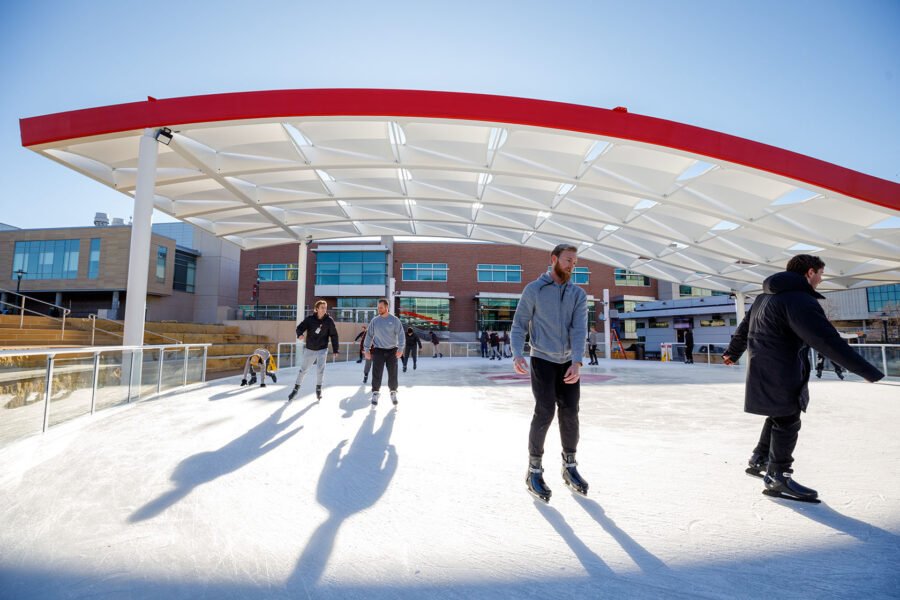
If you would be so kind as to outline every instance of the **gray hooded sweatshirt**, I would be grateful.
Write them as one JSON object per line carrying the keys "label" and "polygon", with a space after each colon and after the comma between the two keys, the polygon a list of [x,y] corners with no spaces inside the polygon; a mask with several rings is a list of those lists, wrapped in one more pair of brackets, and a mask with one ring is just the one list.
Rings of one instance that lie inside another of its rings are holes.
{"label": "gray hooded sweatshirt", "polygon": [[514,357],[523,357],[526,331],[530,336],[530,356],[561,364],[569,361],[583,363],[584,344],[587,334],[587,297],[585,291],[570,281],[558,286],[549,273],[545,273],[526,286],[518,303],[511,330],[511,344]]}

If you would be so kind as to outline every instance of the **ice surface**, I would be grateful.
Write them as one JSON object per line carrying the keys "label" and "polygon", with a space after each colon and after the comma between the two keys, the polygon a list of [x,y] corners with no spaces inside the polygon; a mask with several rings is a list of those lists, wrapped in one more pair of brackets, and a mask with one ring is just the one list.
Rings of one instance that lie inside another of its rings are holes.
{"label": "ice surface", "polygon": [[239,377],[217,381],[186,393],[107,410],[9,446],[0,452],[0,598],[58,598],[318,598],[900,598],[900,384],[836,380],[831,373],[811,384],[812,401],[795,455],[796,479],[820,491],[821,505],[795,504],[761,495],[761,482],[742,472],[763,418],[742,413],[744,371],[732,367],[609,360],[583,370],[579,469],[591,486],[587,499],[566,491],[559,475],[559,437],[554,425],[546,444],[546,479],[554,494],[549,506],[536,502],[525,492],[526,443],[533,402],[527,378],[513,376],[510,360],[425,358],[416,370],[400,374],[400,406],[394,410],[387,397],[373,410],[357,363],[328,365],[323,401],[314,403],[314,377],[308,377],[297,400],[285,404],[296,370],[279,371],[279,386],[239,388]]}

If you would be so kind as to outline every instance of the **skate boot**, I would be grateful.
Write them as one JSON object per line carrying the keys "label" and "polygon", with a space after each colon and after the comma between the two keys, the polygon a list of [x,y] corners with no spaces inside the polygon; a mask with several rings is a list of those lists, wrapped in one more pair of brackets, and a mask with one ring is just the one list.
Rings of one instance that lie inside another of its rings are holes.
{"label": "skate boot", "polygon": [[290,393],[288,397],[288,402],[291,402],[296,396],[299,391],[299,386],[295,385]]}
{"label": "skate boot", "polygon": [[577,464],[574,453],[562,453],[562,476],[566,485],[576,492],[586,496],[588,491],[588,484],[580,475],[577,470]]}
{"label": "skate boot", "polygon": [[531,457],[529,461],[529,467],[526,476],[526,486],[528,491],[538,499],[544,502],[549,502],[552,493],[545,483],[543,477],[543,470],[540,457]]}
{"label": "skate boot", "polygon": [[754,452],[748,461],[748,467],[744,470],[748,475],[761,478],[765,476],[768,466],[768,456],[760,453]]}
{"label": "skate boot", "polygon": [[391,391],[390,393],[391,401],[395,407],[398,403],[397,392],[395,391]]}
{"label": "skate boot", "polygon": [[316,395],[317,401],[321,400],[322,398],[322,390],[321,385],[317,385],[316,388]]}
{"label": "skate boot", "polygon": [[263,381],[260,385],[261,388],[265,388],[266,387],[266,383]]}
{"label": "skate boot", "polygon": [[765,489],[762,493],[769,496],[799,501],[819,503],[817,491],[806,487],[796,482],[792,478],[792,470],[788,469],[781,473],[774,472],[768,472],[764,479]]}
{"label": "skate boot", "polygon": [[255,385],[257,382],[257,377],[255,373],[251,373],[251,376],[249,381],[249,385]]}
{"label": "skate boot", "polygon": [[366,374],[364,374],[363,382],[364,384],[367,383],[368,375]]}
{"label": "skate boot", "polygon": [[270,376],[273,382],[273,383],[277,383],[277,378],[275,374],[273,373],[269,373]]}
{"label": "skate boot", "polygon": [[371,403],[373,406],[377,406],[379,397],[379,392],[375,390],[372,394]]}

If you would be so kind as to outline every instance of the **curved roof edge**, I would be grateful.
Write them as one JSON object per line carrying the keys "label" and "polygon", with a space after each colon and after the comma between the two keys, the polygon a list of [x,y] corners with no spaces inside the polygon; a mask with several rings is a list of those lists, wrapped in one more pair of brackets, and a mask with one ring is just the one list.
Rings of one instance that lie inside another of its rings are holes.
{"label": "curved roof edge", "polygon": [[383,116],[455,119],[507,123],[602,135],[646,143],[703,155],[784,176],[894,210],[900,210],[900,184],[772,146],[711,130],[657,118],[613,110],[558,102],[502,96],[452,92],[378,89],[306,89],[229,93],[145,101],[78,110],[20,119],[21,145],[28,147],[75,139],[162,126],[255,119],[315,116]]}

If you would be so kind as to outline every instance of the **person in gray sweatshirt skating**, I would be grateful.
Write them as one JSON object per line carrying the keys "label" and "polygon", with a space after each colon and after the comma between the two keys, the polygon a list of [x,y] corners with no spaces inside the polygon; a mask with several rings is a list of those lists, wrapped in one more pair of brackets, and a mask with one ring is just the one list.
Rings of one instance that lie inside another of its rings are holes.
{"label": "person in gray sweatshirt skating", "polygon": [[585,339],[587,335],[587,301],[585,291],[570,281],[572,272],[577,262],[577,248],[569,244],[559,244],[551,253],[551,270],[526,286],[522,293],[514,316],[511,334],[514,370],[521,374],[529,373],[529,366],[524,356],[525,334],[530,334],[531,383],[535,401],[535,407],[529,434],[529,464],[526,476],[526,485],[529,492],[544,502],[550,501],[551,491],[543,480],[542,458],[546,435],[557,408],[562,450],[562,475],[564,482],[576,492],[587,495],[588,484],[577,471],[575,458],[579,436],[580,369],[582,365]]}
{"label": "person in gray sweatshirt skating", "polygon": [[371,359],[373,364],[372,375],[372,392],[371,405],[377,405],[379,396],[384,367],[388,369],[388,381],[392,403],[398,405],[397,393],[398,385],[397,360],[402,356],[405,345],[405,337],[401,321],[389,312],[389,304],[387,299],[383,298],[378,300],[377,309],[378,315],[370,322],[364,344],[366,360]]}

